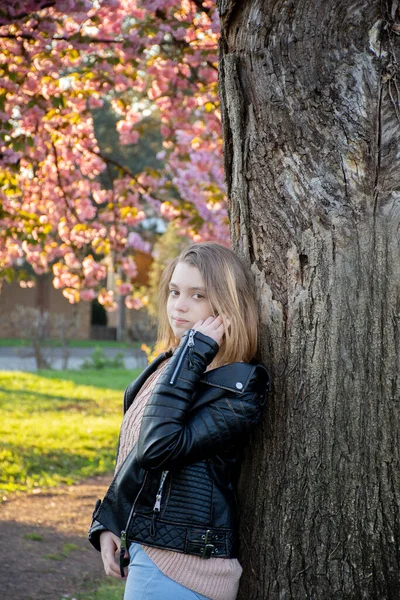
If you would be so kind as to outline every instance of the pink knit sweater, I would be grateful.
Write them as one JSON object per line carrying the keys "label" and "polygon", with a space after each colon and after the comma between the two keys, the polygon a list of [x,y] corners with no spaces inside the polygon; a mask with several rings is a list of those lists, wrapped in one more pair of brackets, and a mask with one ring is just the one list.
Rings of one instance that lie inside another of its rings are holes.
{"label": "pink knit sweater", "polygon": [[[199,594],[203,595],[213,600],[236,600],[242,569],[237,559],[210,558],[206,560],[196,556],[151,547],[143,545],[143,548],[149,557],[164,574],[175,581]],[[144,410],[152,390],[168,361],[164,361],[161,365],[146,381],[137,395],[134,401],[126,413],[121,427],[120,446],[116,469],[118,469],[138,440],[140,427]]]}

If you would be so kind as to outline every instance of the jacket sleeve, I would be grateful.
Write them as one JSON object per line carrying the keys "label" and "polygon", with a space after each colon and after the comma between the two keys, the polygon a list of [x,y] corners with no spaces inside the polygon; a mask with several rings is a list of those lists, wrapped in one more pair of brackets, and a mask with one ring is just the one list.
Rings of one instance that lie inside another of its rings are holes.
{"label": "jacket sleeve", "polygon": [[89,529],[88,534],[88,538],[90,542],[94,547],[96,550],[101,551],[100,540],[100,535],[103,531],[107,531],[107,529],[97,521],[93,520]]}
{"label": "jacket sleeve", "polygon": [[90,542],[95,548],[96,550],[101,551],[100,542],[100,534],[104,531],[108,531],[105,527],[94,518],[101,504],[101,500],[97,500],[92,516],[92,520],[88,532],[88,538]]}
{"label": "jacket sleeve", "polygon": [[193,406],[193,397],[208,364],[210,364],[218,351],[218,344],[211,338],[196,331],[194,338],[190,339],[190,331],[184,335],[177,351],[169,362],[164,372],[161,376],[148,402],[143,416],[137,448],[137,460],[141,468],[170,470],[211,457],[243,441],[260,417],[261,405],[265,395],[266,386],[262,387],[259,372],[255,366],[243,393],[228,390],[217,399],[195,411],[189,412]]}

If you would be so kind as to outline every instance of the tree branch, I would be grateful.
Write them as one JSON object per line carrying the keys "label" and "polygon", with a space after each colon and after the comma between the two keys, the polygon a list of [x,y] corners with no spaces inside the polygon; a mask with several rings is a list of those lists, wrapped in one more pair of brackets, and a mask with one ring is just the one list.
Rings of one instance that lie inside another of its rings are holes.
{"label": "tree branch", "polygon": [[71,207],[67,197],[62,186],[61,175],[59,170],[58,159],[58,155],[56,147],[53,141],[51,141],[53,151],[55,160],[55,164],[57,173],[57,179],[58,185],[61,191],[64,202],[66,206],[66,207],[77,220],[79,222],[80,219],[73,206]]}
{"label": "tree branch", "polygon": [[14,23],[16,19],[21,19],[26,17],[32,14],[32,12],[36,12],[39,10],[43,10],[43,9],[55,6],[56,2],[55,0],[45,0],[42,5],[38,6],[34,11],[21,13],[16,15],[10,15],[8,12],[6,16],[10,19],[10,23]]}
{"label": "tree branch", "polygon": [[129,167],[122,165],[113,159],[105,155],[100,152],[96,152],[92,150],[89,151],[94,154],[103,160],[107,165],[111,164],[119,169],[124,173],[130,176],[135,182],[138,185],[140,193],[144,194],[149,193],[149,188],[147,188],[140,183],[139,182],[137,176],[133,173]]}

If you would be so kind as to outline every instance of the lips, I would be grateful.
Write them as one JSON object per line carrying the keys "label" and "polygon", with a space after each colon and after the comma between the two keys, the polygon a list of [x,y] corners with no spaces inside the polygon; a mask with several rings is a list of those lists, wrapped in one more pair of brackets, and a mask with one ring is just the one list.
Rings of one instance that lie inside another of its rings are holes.
{"label": "lips", "polygon": [[177,318],[173,318],[174,321],[178,324],[185,324],[189,322],[189,321]]}

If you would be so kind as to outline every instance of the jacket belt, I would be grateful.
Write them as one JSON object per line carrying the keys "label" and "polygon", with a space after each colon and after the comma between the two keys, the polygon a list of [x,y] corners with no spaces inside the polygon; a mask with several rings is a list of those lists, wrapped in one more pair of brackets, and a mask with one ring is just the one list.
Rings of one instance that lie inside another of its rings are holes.
{"label": "jacket belt", "polygon": [[146,545],[198,556],[205,559],[213,557],[228,558],[235,558],[237,554],[235,535],[232,530],[203,527],[201,526],[186,526],[179,523],[158,519],[151,535],[152,518],[146,515],[136,514],[133,519],[127,535],[128,541],[141,543]]}
{"label": "jacket belt", "polygon": [[[228,558],[232,557],[233,550],[232,537],[228,532],[223,532],[219,530],[211,529],[205,529],[194,532],[191,528],[188,532],[188,538],[186,546],[186,552],[189,554],[193,554],[205,559],[213,557]],[[192,533],[194,537],[190,537]]]}

